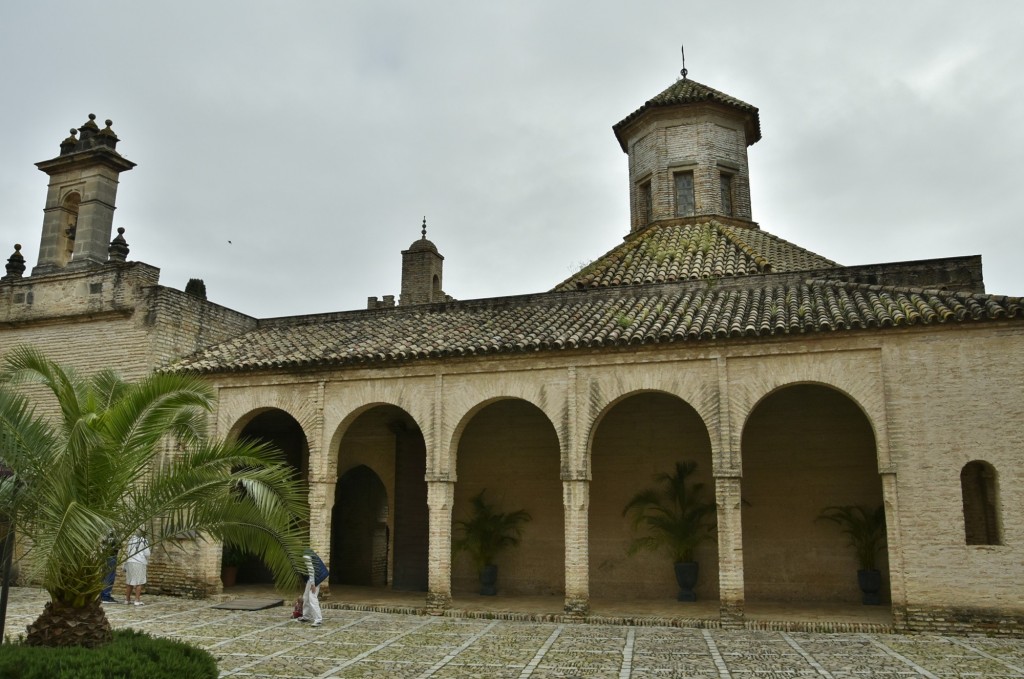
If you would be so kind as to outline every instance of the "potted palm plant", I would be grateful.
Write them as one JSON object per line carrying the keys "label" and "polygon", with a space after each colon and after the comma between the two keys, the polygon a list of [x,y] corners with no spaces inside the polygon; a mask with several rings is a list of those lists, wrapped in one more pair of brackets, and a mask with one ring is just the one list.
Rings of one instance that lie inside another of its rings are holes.
{"label": "potted palm plant", "polygon": [[223,585],[226,588],[235,586],[237,582],[237,576],[239,568],[245,560],[245,553],[229,545],[225,545],[222,554],[222,566],[221,577]]}
{"label": "potted palm plant", "polygon": [[862,592],[862,603],[866,605],[877,605],[881,603],[880,591],[882,582],[881,574],[877,567],[877,555],[886,546],[886,528],[884,506],[880,505],[873,510],[858,504],[845,506],[830,506],[823,509],[817,518],[835,523],[848,538],[850,546],[854,548],[859,566],[858,575],[858,583]]}
{"label": "potted palm plant", "polygon": [[711,539],[716,524],[715,520],[716,506],[713,500],[705,499],[704,483],[694,483],[689,480],[697,468],[697,462],[675,462],[674,473],[658,473],[654,478],[659,486],[638,492],[624,507],[623,516],[629,515],[633,530],[646,529],[646,534],[635,537],[628,548],[628,553],[632,555],[641,550],[667,552],[673,561],[679,591],[677,601],[696,601],[695,587],[700,567],[694,557],[695,550],[702,543]]}
{"label": "potted palm plant", "polygon": [[501,512],[484,499],[485,489],[471,499],[472,511],[469,519],[456,521],[456,525],[462,534],[452,545],[456,553],[464,551],[469,553],[480,579],[480,594],[492,596],[496,594],[497,567],[495,560],[498,554],[505,549],[516,545],[520,542],[523,524],[531,520],[530,514],[523,509],[512,512]]}

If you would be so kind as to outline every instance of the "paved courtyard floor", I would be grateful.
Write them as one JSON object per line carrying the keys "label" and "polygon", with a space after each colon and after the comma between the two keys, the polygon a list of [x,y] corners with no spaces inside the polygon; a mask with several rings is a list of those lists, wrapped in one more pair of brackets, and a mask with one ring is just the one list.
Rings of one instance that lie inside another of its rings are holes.
{"label": "paved courtyard floor", "polygon": [[[568,678],[664,679],[681,677],[754,679],[760,677],[813,678],[1024,677],[1024,640],[859,633],[832,634],[797,632],[741,631],[643,626],[523,622],[326,609],[322,628],[291,621],[289,606],[250,612],[214,609],[215,602],[149,596],[145,606],[105,605],[106,614],[117,629],[128,627],[193,643],[215,654],[223,677],[288,677],[459,678]],[[47,598],[44,591],[28,588],[13,588],[8,609],[7,634],[18,634],[39,615]]]}

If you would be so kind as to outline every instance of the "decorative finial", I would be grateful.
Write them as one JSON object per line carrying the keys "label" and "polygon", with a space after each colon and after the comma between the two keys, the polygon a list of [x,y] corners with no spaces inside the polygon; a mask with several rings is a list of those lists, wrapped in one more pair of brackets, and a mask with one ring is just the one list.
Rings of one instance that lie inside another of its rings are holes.
{"label": "decorative finial", "polygon": [[683,80],[687,78],[688,71],[685,66],[685,52],[684,47],[685,46],[681,45],[682,67],[680,74]]}
{"label": "decorative finial", "polygon": [[89,113],[88,115],[88,119],[91,121],[93,121],[96,119],[96,115],[92,113]]}
{"label": "decorative finial", "polygon": [[427,229],[426,224],[426,218],[424,215],[423,219],[421,232],[423,241],[424,240],[426,240],[426,233]]}
{"label": "decorative finial", "polygon": [[110,243],[108,249],[108,259],[112,262],[125,262],[129,251],[129,247],[123,236],[125,229],[119,226],[117,230],[118,234]]}
{"label": "decorative finial", "polygon": [[24,257],[21,253],[21,244],[14,244],[14,252],[7,261],[6,270],[6,274],[2,280],[9,281],[21,278],[26,268]]}

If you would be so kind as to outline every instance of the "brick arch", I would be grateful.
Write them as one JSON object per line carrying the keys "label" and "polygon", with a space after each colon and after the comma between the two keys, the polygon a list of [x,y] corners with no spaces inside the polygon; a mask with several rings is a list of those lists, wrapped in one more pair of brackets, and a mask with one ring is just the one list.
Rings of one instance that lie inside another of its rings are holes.
{"label": "brick arch", "polygon": [[[693,411],[701,421],[708,435],[713,457],[718,451],[718,437],[711,435],[718,427],[717,399],[698,398],[703,402],[705,412],[702,414],[700,407],[681,395],[664,389],[654,388],[639,388],[635,390],[619,393],[603,403],[591,419],[586,433],[585,462],[585,468],[590,471],[594,438],[602,422],[618,405],[631,398],[645,394],[658,394],[675,399]],[[713,399],[715,408],[712,412],[709,404]]]}
{"label": "brick arch", "polygon": [[[555,431],[556,436],[558,436],[558,429],[548,414],[538,405],[529,399],[516,396],[503,395],[487,398],[473,405],[460,416],[452,431],[450,441],[450,478],[456,481],[457,453],[459,442],[468,424],[484,409],[494,404],[504,401],[518,401],[526,403],[534,407],[543,414],[545,418]],[[561,437],[559,437],[560,450],[562,449]]]}
{"label": "brick arch", "polygon": [[297,422],[304,432],[312,455],[318,448],[319,439],[317,423],[318,419],[313,394],[304,389],[300,391],[256,387],[242,390],[233,389],[229,390],[222,389],[218,391],[217,429],[229,438],[235,437],[250,421],[262,413],[271,410],[279,410],[285,412]]}
{"label": "brick arch", "polygon": [[578,391],[584,400],[579,406],[582,416],[579,423],[580,441],[569,463],[579,476],[588,478],[593,436],[601,421],[616,404],[634,394],[655,392],[674,396],[695,410],[711,435],[712,454],[717,458],[720,454],[722,439],[718,434],[721,428],[719,381],[719,369],[716,361],[693,361],[682,368],[676,363],[670,369],[664,364],[658,363],[630,366],[618,366],[614,373],[582,376]]}
{"label": "brick arch", "polygon": [[888,441],[885,396],[879,351],[857,351],[829,353],[825,359],[821,354],[803,354],[773,358],[767,365],[764,358],[730,360],[728,366],[728,415],[730,426],[728,430],[728,446],[738,470],[742,465],[741,454],[743,429],[751,414],[765,399],[789,386],[804,384],[817,385],[831,389],[845,396],[858,407],[872,428],[879,470],[888,470],[891,466]]}
{"label": "brick arch", "polygon": [[328,449],[337,476],[332,475],[324,485],[329,504],[323,511],[323,520],[329,531],[332,548],[345,543],[348,531],[355,530],[351,525],[334,526],[334,521],[345,517],[334,511],[336,507],[352,508],[342,481],[349,472],[362,467],[380,480],[386,509],[379,518],[374,540],[383,541],[375,547],[387,559],[374,584],[391,583],[395,588],[421,592],[427,587],[429,534],[426,484],[425,480],[427,451],[424,434],[419,423],[409,411],[393,402],[377,401],[363,404],[347,413],[335,428]]}
{"label": "brick arch", "polygon": [[[290,413],[280,408],[268,407],[261,407],[250,410],[242,415],[231,427],[228,432],[228,438],[238,440],[247,440],[270,444],[283,454],[285,464],[293,470],[294,478],[303,483],[303,487],[308,489],[310,443],[308,434],[299,421]],[[274,581],[272,575],[260,559],[253,555],[247,555],[238,566],[237,583],[244,584],[269,583]]]}
{"label": "brick arch", "polygon": [[[525,525],[521,544],[502,553],[498,559],[499,575],[498,590],[507,594],[551,595],[564,594],[564,563],[565,545],[560,443],[557,430],[547,413],[536,404],[524,399],[511,397],[492,397],[475,404],[465,412],[456,425],[451,448],[452,480],[456,479],[452,515],[453,521],[466,520],[470,517],[471,498],[484,491],[486,501],[504,513],[525,509],[533,519]],[[452,566],[452,587],[456,595],[478,590],[477,575],[468,556],[455,554]]]}
{"label": "brick arch", "polygon": [[363,415],[378,407],[393,407],[402,411],[419,429],[426,438],[426,433],[422,425],[412,413],[396,400],[378,400],[365,403],[351,410],[341,418],[331,433],[327,447],[328,455],[331,461],[330,468],[332,472],[328,474],[326,480],[330,482],[336,482],[340,474],[338,470],[338,458],[340,451],[340,445],[345,435],[353,424]]}
{"label": "brick arch", "polygon": [[[858,563],[840,527],[819,518],[825,507],[859,505],[871,511],[884,503],[882,478],[878,466],[876,434],[865,407],[846,391],[829,384],[809,380],[792,382],[773,389],[757,401],[742,424],[741,452],[742,470],[742,517],[745,591],[747,604],[762,601],[827,601],[853,604],[861,602],[856,577]],[[888,563],[885,550],[878,554],[879,569],[888,574]]]}
{"label": "brick arch", "polygon": [[[678,593],[670,554],[663,552],[639,552],[629,557],[627,550],[635,537],[646,534],[645,530],[635,533],[622,511],[631,498],[641,491],[660,487],[656,479],[659,474],[672,473],[677,462],[695,462],[697,466],[692,482],[703,484],[704,501],[715,502],[714,457],[714,437],[705,420],[693,405],[675,394],[661,390],[645,389],[623,394],[611,400],[599,413],[588,438],[591,501],[589,506],[590,548],[589,582],[591,595],[600,598],[626,598],[670,600]],[[714,600],[719,598],[717,544],[711,532],[709,540],[697,548],[696,559],[700,565],[697,594],[699,600]]]}
{"label": "brick arch", "polygon": [[506,389],[488,394],[459,389],[458,402],[454,402],[457,395],[452,394],[446,395],[446,412],[458,412],[447,438],[449,442],[447,459],[440,465],[447,473],[452,481],[457,479],[457,452],[460,440],[468,424],[485,408],[502,401],[519,401],[527,403],[541,412],[553,429],[558,441],[560,464],[564,465],[567,449],[564,422],[565,416],[563,412],[553,413],[555,406],[563,407],[563,398],[547,399],[543,388],[531,387],[532,388],[514,389]]}

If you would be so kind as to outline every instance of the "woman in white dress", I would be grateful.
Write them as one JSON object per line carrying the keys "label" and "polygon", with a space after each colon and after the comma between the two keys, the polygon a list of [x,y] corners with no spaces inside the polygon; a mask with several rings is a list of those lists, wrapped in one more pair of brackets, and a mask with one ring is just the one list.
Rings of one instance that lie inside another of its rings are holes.
{"label": "woman in white dress", "polygon": [[141,532],[137,532],[129,539],[126,552],[127,556],[124,566],[126,578],[127,591],[126,604],[132,604],[132,594],[134,588],[135,598],[134,605],[139,606],[143,605],[141,598],[142,586],[147,582],[147,570],[150,554],[149,542]]}

